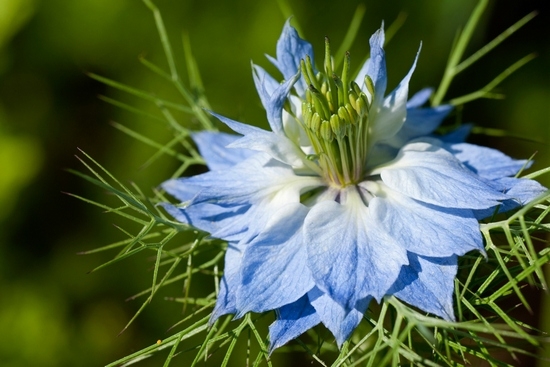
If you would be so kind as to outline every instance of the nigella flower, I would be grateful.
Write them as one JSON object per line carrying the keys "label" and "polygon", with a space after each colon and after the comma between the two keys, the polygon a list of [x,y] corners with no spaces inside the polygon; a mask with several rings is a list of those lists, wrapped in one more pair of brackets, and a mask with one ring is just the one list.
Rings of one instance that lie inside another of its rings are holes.
{"label": "nigella flower", "polygon": [[239,135],[198,131],[193,137],[210,170],[204,174],[165,182],[162,188],[183,202],[179,205],[166,204],[165,208],[178,220],[228,242],[224,273],[212,320],[228,313],[240,317],[249,312],[276,311],[276,320],[270,327],[271,351],[320,323],[332,331],[339,346],[348,338],[361,320],[371,301],[382,302],[384,297],[392,295],[421,310],[448,320],[455,320],[452,297],[458,257],[470,251],[485,253],[477,219],[490,215],[499,207],[506,210],[519,205],[543,192],[544,188],[531,180],[512,178],[525,164],[494,150],[457,141],[456,134],[438,139],[431,135],[451,107],[421,108],[431,94],[429,90],[421,91],[407,102],[408,85],[417,61],[393,92],[385,96],[387,79],[384,51],[384,31],[380,28],[370,39],[370,57],[355,78],[350,74],[350,58],[347,54],[339,77],[333,67],[328,40],[322,72],[314,68],[312,45],[301,39],[287,21],[277,45],[277,58],[270,58],[286,81],[280,84],[259,66],[254,66],[253,76],[272,131],[268,131],[213,114]]}

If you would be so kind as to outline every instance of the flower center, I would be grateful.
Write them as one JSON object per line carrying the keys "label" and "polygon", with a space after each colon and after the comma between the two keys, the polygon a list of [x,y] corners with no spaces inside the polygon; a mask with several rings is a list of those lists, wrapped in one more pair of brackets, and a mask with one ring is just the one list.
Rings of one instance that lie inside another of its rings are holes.
{"label": "flower center", "polygon": [[325,42],[325,51],[324,72],[315,73],[313,66],[309,57],[301,62],[301,72],[308,86],[305,97],[302,103],[302,123],[316,153],[307,157],[317,162],[321,168],[327,181],[337,187],[343,187],[361,182],[367,161],[368,151],[373,142],[369,142],[369,113],[374,95],[374,85],[369,76],[365,77],[365,83],[369,95],[363,92],[359,86],[350,78],[350,54],[346,52],[341,78],[333,72],[329,41],[326,37]]}

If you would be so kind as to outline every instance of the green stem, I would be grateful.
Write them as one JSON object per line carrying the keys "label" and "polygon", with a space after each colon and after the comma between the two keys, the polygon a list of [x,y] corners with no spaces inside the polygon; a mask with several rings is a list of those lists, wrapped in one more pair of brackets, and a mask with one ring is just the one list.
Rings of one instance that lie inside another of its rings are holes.
{"label": "green stem", "polygon": [[459,63],[478,23],[488,3],[488,0],[480,0],[469,19],[464,29],[461,33],[456,44],[451,53],[441,82],[436,92],[432,101],[432,108],[440,105],[456,73],[456,67]]}

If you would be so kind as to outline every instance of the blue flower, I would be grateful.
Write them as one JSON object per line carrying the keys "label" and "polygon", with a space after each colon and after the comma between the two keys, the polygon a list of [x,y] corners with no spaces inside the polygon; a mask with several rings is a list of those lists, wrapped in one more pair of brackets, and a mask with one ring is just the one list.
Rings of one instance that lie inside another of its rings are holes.
{"label": "blue flower", "polygon": [[392,295],[421,310],[448,320],[454,320],[453,293],[458,257],[470,251],[485,253],[477,219],[491,215],[498,206],[507,210],[522,204],[543,192],[544,188],[531,180],[512,178],[525,164],[494,150],[457,141],[457,134],[436,139],[432,134],[450,110],[450,106],[422,108],[432,91],[424,89],[407,101],[409,81],[416,64],[416,58],[409,72],[392,92],[385,96],[387,80],[384,50],[384,32],[381,28],[370,38],[370,57],[354,79],[350,74],[350,58],[347,54],[340,77],[334,69],[327,40],[323,70],[317,71],[314,66],[312,45],[301,39],[287,21],[277,45],[276,58],[269,58],[283,75],[285,82],[279,83],[259,66],[253,66],[253,77],[272,131],[268,131],[213,114],[239,135],[200,131],[192,136],[211,171],[203,174],[164,182],[163,188],[183,203],[179,205],[165,204],[166,210],[178,220],[228,242],[224,273],[212,320],[228,313],[240,317],[249,312],[276,311],[276,320],[270,327],[271,351],[320,323],[329,328],[340,347],[360,322],[371,301],[382,302],[384,297]]}

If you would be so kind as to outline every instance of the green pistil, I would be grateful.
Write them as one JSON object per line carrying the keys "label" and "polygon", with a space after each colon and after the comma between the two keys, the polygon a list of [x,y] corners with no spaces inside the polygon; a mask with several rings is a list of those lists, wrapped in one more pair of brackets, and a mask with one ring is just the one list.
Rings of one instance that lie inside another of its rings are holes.
{"label": "green pistil", "polygon": [[[343,187],[360,182],[363,177],[363,170],[366,164],[369,139],[369,115],[370,103],[367,96],[354,81],[350,81],[350,54],[346,53],[341,77],[337,76],[333,71],[329,40],[325,38],[325,49],[324,73],[320,72],[315,74],[310,58],[301,61],[301,72],[308,86],[305,98],[302,104],[302,122],[312,144],[315,154],[308,159],[316,160],[321,168],[327,180],[336,187]],[[374,86],[370,78],[366,76],[365,83],[370,94],[374,97]]]}

